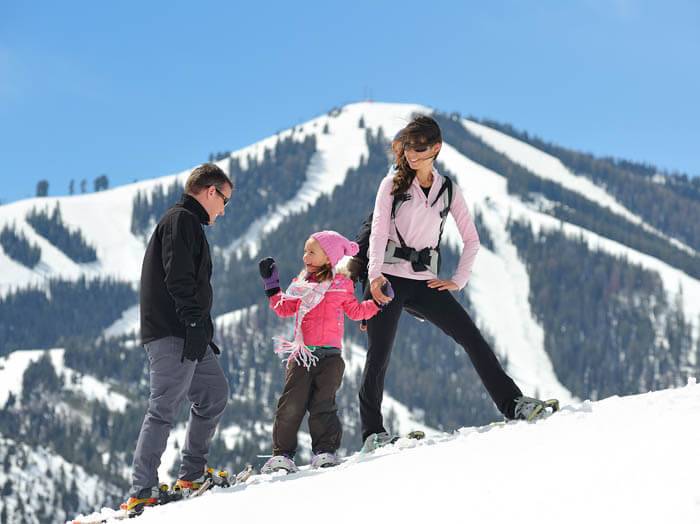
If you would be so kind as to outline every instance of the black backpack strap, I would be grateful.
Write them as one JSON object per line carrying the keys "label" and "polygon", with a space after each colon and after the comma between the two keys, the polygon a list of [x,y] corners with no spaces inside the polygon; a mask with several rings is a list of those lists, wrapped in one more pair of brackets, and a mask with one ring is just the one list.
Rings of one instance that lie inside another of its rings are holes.
{"label": "black backpack strap", "polygon": [[396,213],[401,205],[410,198],[408,193],[395,194],[392,205],[392,211],[391,218],[394,222],[394,224],[400,243],[401,247],[406,247],[406,244],[396,225],[395,219],[396,217]]}
{"label": "black backpack strap", "polygon": [[439,253],[441,239],[443,234],[443,232],[447,217],[449,213],[451,205],[453,193],[453,184],[451,180],[448,176],[444,175],[444,179],[445,179],[436,199],[435,200],[432,205],[434,205],[443,194],[447,190],[447,202],[445,208],[441,212],[441,217],[442,219],[440,227],[440,232],[437,246],[436,248]]}
{"label": "black backpack strap", "polygon": [[441,213],[441,217],[446,217],[449,212],[452,200],[453,190],[453,185],[452,181],[448,176],[444,175],[444,181],[435,199],[431,205],[431,207],[435,205],[440,199],[446,191],[447,193],[447,203],[445,207]]}

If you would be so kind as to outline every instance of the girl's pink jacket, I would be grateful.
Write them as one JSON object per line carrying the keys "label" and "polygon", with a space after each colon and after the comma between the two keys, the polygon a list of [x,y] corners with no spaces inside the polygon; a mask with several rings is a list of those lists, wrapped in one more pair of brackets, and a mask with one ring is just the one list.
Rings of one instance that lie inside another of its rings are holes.
{"label": "girl's pink jacket", "polygon": [[[359,302],[355,296],[353,283],[349,278],[343,275],[336,275],[322,301],[303,318],[301,327],[304,343],[308,346],[328,346],[341,348],[344,329],[344,312],[351,320],[361,320],[371,318],[379,311],[379,307],[371,300]],[[286,297],[282,300],[283,295],[281,291],[269,298],[269,305],[279,317],[289,317],[296,314],[300,304],[300,299]]]}
{"label": "girl's pink jacket", "polygon": [[[437,247],[441,221],[440,212],[445,208],[442,196],[435,206],[430,205],[435,200],[444,180],[437,170],[433,169],[434,180],[427,198],[415,177],[408,191],[411,199],[403,202],[396,213],[395,224],[390,217],[393,200],[391,193],[394,173],[393,168],[380,184],[376,197],[368,253],[368,274],[370,282],[383,273],[406,278],[420,280],[434,279],[439,277],[428,270],[419,272],[413,271],[410,261],[403,261],[399,263],[384,263],[384,256],[388,239],[399,242],[396,232],[397,226],[407,246],[418,250]],[[460,188],[453,182],[453,195],[450,210],[464,244],[463,250],[455,273],[447,279],[454,281],[461,290],[467,284],[480,243],[477,231]],[[445,243],[444,232],[441,243]]]}

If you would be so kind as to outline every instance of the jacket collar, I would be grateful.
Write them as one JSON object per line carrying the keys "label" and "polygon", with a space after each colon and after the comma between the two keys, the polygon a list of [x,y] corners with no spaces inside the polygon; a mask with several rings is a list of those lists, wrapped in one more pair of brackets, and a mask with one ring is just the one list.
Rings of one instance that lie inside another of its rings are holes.
{"label": "jacket collar", "polygon": [[188,194],[183,194],[177,205],[182,207],[188,210],[197,216],[200,220],[203,225],[209,225],[209,215],[205,209],[195,198]]}
{"label": "jacket collar", "polygon": [[[433,178],[433,182],[430,189],[428,196],[426,198],[432,202],[431,198],[435,196],[442,186],[443,181],[441,176],[434,165],[432,169]],[[415,189],[419,195],[425,196],[425,195],[416,175],[412,181],[412,185]]]}

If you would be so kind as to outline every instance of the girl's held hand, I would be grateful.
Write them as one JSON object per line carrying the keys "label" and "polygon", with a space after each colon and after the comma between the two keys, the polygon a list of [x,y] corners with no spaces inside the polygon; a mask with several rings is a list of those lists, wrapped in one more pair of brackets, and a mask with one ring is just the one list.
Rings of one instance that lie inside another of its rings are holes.
{"label": "girl's held hand", "polygon": [[388,304],[391,300],[391,298],[385,295],[382,291],[382,286],[388,281],[382,274],[371,282],[370,287],[370,291],[373,298],[377,303],[382,304]]}
{"label": "girl's held hand", "polygon": [[453,281],[449,280],[432,279],[427,281],[428,287],[442,291],[448,290],[449,291],[460,289]]}

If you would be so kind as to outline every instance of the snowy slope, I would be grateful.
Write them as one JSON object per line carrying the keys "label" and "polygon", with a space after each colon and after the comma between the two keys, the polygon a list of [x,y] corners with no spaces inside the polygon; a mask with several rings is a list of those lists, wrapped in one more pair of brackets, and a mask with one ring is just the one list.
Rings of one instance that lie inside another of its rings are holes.
{"label": "snowy slope", "polygon": [[[6,225],[14,225],[15,229],[26,237],[29,242],[41,248],[42,254],[38,266],[32,270],[12,260],[0,249],[0,297],[12,290],[24,288],[30,285],[41,287],[46,284],[48,278],[60,278],[74,280],[82,276],[90,278],[109,277],[136,283],[140,276],[141,263],[145,249],[145,239],[135,236],[131,231],[133,201],[139,191],[151,190],[160,185],[168,186],[177,181],[184,182],[193,167],[176,174],[159,177],[118,187],[101,192],[60,197],[51,197],[27,199],[0,206],[0,229]],[[87,243],[96,249],[98,262],[79,264],[69,258],[40,235],[26,222],[26,215],[33,209],[52,211],[59,204],[63,221],[70,230],[79,229]],[[222,169],[228,169],[228,161],[217,162]]]}
{"label": "snowy slope", "polygon": [[627,397],[613,397],[597,402],[583,402],[564,407],[560,413],[539,423],[515,423],[477,428],[464,428],[452,435],[437,435],[419,443],[403,440],[392,449],[382,449],[369,456],[352,455],[344,464],[330,470],[304,471],[290,477],[258,475],[242,485],[208,493],[200,498],[146,510],[140,521],[144,524],[159,522],[187,523],[229,514],[243,522],[326,523],[331,515],[334,523],[371,522],[510,522],[543,524],[613,522],[692,524],[700,521],[700,493],[695,475],[700,467],[697,436],[700,432],[700,385],[690,383],[687,387]]}
{"label": "snowy slope", "polygon": [[[660,232],[637,215],[631,212],[604,189],[582,175],[577,175],[570,171],[559,159],[532,146],[482,124],[463,118],[462,123],[466,129],[474,134],[495,150],[503,154],[514,162],[525,167],[534,174],[544,179],[553,181],[572,191],[573,191],[635,224],[639,225],[645,230],[653,233],[660,237],[667,238],[667,235]],[[691,254],[697,253],[694,249],[676,239],[671,239],[673,244]]]}
{"label": "snowy slope", "polygon": [[[529,145],[498,131],[472,121],[464,119],[461,123],[471,132],[478,136],[493,148],[538,176],[558,183],[570,190],[576,192],[632,222],[640,225],[646,230],[667,238],[615,200],[606,190],[596,185],[585,177],[572,173],[556,158]],[[682,288],[685,311],[688,318],[696,322],[700,314],[700,282],[682,272],[655,258],[603,237],[575,225],[564,223],[564,230],[567,235],[578,238],[581,234],[592,250],[601,250],[617,256],[625,256],[631,262],[659,273],[668,294],[674,298]],[[558,229],[563,224],[559,220],[531,208],[515,198],[507,196],[504,180],[501,188],[496,184],[490,186],[493,190],[482,193],[481,198],[489,197],[495,200],[503,206],[502,214],[511,214],[512,218],[524,218],[533,224],[533,231],[537,232],[541,228],[548,230]],[[484,179],[500,176],[472,162],[471,170],[480,175],[478,185],[482,184]],[[691,254],[696,254],[695,250],[675,239],[670,239],[673,244]]]}
{"label": "snowy slope", "polygon": [[[428,113],[433,110],[423,106],[404,104],[366,103],[357,103],[344,106],[338,115],[324,115],[314,119],[303,125],[302,139],[309,133],[313,132],[316,138],[317,150],[311,161],[305,182],[294,197],[264,216],[256,220],[249,228],[231,247],[238,252],[246,247],[254,255],[257,251],[261,238],[276,229],[285,217],[304,210],[315,203],[321,195],[330,195],[335,188],[343,183],[348,170],[359,167],[361,157],[367,157],[368,151],[365,136],[367,128],[375,130],[382,128],[387,136],[392,136],[410,120],[412,114],[416,112]],[[360,118],[364,119],[366,128],[359,128]],[[321,132],[328,125],[328,134]]]}
{"label": "snowy slope", "polygon": [[[382,404],[382,413],[385,418],[388,418],[389,414],[393,412],[397,426],[396,431],[402,434],[415,430],[420,430],[426,433],[426,435],[432,435],[437,433],[436,429],[424,424],[421,415],[413,412],[403,404],[391,396],[390,392],[385,391]],[[356,373],[364,368],[367,352],[365,348],[357,344],[353,343],[344,342],[343,357],[346,363],[346,368],[344,380],[348,380],[351,375]]]}
{"label": "snowy slope", "polygon": [[119,491],[107,481],[86,473],[82,467],[67,462],[59,456],[42,447],[31,448],[26,445],[4,437],[0,433],[0,460],[5,465],[0,470],[0,485],[11,491],[9,495],[4,494],[0,500],[0,512],[5,511],[7,520],[2,519],[2,524],[13,524],[23,522],[38,522],[41,516],[52,515],[49,522],[60,522],[69,517],[63,510],[63,497],[65,493],[74,493],[82,511],[88,511],[96,505],[113,498]]}
{"label": "snowy slope", "polygon": [[[686,317],[693,324],[696,341],[700,334],[700,281],[660,260],[575,225],[563,222],[508,194],[506,178],[480,165],[461,154],[448,144],[444,144],[440,156],[441,162],[456,175],[471,211],[476,205],[483,210],[483,219],[493,238],[496,252],[492,255],[483,247],[477,256],[472,277],[467,288],[479,316],[496,340],[500,355],[507,354],[509,361],[509,370],[524,386],[525,392],[532,394],[537,387],[544,395],[566,398],[553,372],[550,361],[544,350],[544,335],[531,310],[529,302],[529,277],[506,230],[508,220],[524,220],[530,223],[535,233],[542,229],[546,231],[563,231],[568,237],[584,239],[592,251],[598,250],[620,257],[658,273],[671,300],[680,295]],[[451,216],[445,228],[445,239],[452,244],[461,247],[462,243]]]}
{"label": "snowy slope", "polygon": [[[571,400],[571,396],[558,380],[544,348],[544,334],[529,305],[529,277],[506,231],[508,218],[527,220],[535,230],[561,228],[561,222],[508,194],[504,177],[473,162],[446,143],[439,159],[457,178],[472,212],[476,206],[484,210],[483,219],[496,244],[493,252],[483,248],[477,257],[472,278],[466,290],[474,304],[480,324],[494,337],[498,354],[508,359],[509,371],[527,394]],[[42,247],[42,261],[36,271],[31,271],[11,261],[0,251],[0,294],[12,286],[43,282],[48,274],[76,278],[81,274],[116,276],[135,283],[138,279],[144,242],[130,233],[131,205],[137,191],[187,177],[188,170],[179,174],[129,185],[100,193],[59,198],[33,199],[0,206],[0,225],[12,222],[33,242]],[[307,173],[299,173],[306,178],[298,194],[259,219],[234,243],[232,251],[247,245],[255,251],[262,237],[275,229],[286,215],[307,208],[344,181],[347,170],[357,166],[367,150],[364,132],[382,129],[389,138],[417,112],[430,113],[432,109],[418,105],[363,102],[348,105],[331,114],[326,114],[232,153],[245,167],[249,154],[260,159],[266,147],[272,147],[277,139],[291,136],[300,141],[313,133],[318,147]],[[480,124],[463,119],[463,125],[494,148],[539,176],[552,180],[597,202],[647,230],[651,227],[619,203],[608,193],[585,178],[571,173],[556,159],[530,146]],[[592,249],[619,255],[659,273],[669,296],[674,298],[682,287],[686,317],[694,323],[696,340],[700,333],[700,282],[663,262],[576,226],[564,223],[563,230],[570,235],[582,235]],[[52,209],[55,202],[60,202],[65,221],[72,227],[80,227],[88,241],[97,247],[99,262],[91,265],[76,265],[38,236],[22,221],[27,212],[37,204]],[[108,337],[131,332],[138,326],[137,308],[133,307],[104,332]],[[460,248],[462,242],[450,217],[445,235],[446,241]],[[360,118],[364,121],[364,129],[359,126]],[[226,169],[227,160],[219,163]]]}
{"label": "snowy slope", "polygon": [[[508,210],[511,199],[507,192],[505,178],[488,170],[466,158],[446,143],[440,153],[440,160],[456,177],[471,211],[477,205],[484,210],[483,217],[495,245],[495,252],[491,252],[482,246],[474,264],[473,274],[466,289],[473,303],[477,314],[496,342],[496,351],[503,357],[508,357],[508,370],[526,395],[558,398],[564,401],[572,400],[571,394],[561,384],[557,378],[550,360],[544,348],[544,332],[531,309],[529,299],[529,278],[526,268],[519,258],[506,230],[507,215],[493,208],[496,202],[502,203],[500,210]],[[445,240],[461,249],[462,243],[454,221],[450,216],[445,229]]]}
{"label": "snowy slope", "polygon": [[23,375],[29,365],[48,354],[57,376],[63,377],[63,388],[68,391],[74,392],[89,401],[95,400],[103,404],[110,410],[124,412],[129,402],[125,396],[112,390],[108,384],[89,375],[84,375],[64,365],[64,349],[52,349],[48,350],[27,350],[15,351],[4,357],[0,357],[0,406],[4,406],[11,393],[19,400],[21,396]]}

